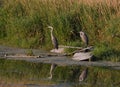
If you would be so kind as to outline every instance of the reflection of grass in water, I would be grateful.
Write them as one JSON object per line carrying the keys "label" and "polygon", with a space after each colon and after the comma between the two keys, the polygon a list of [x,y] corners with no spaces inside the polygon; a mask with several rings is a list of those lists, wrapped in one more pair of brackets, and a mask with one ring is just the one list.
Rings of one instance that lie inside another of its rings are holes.
{"label": "reflection of grass in water", "polygon": [[8,81],[10,80],[11,81],[19,82],[20,81],[24,83],[24,82],[27,83],[27,81],[34,82],[34,79],[36,83],[39,79],[40,78],[46,78],[48,75],[47,71],[48,73],[49,71],[49,65],[45,64],[44,65],[42,64],[34,63],[30,63],[23,61],[17,61],[5,60],[1,60],[0,65],[0,70],[1,70],[0,74],[1,74],[0,78],[3,78],[3,80]]}
{"label": "reflection of grass in water", "polygon": [[[79,75],[85,67],[79,66],[57,66],[53,72],[53,79],[51,81],[46,79],[49,77],[50,64],[35,63],[31,63],[23,61],[9,60],[0,59],[0,81],[2,81],[8,83],[13,83],[30,84],[50,84],[59,83],[60,81],[67,82],[78,82]],[[88,75],[85,81],[86,84],[82,84],[74,86],[76,87],[102,87],[100,86],[107,87],[112,87],[113,84],[115,84],[119,83],[120,79],[120,71],[116,70],[112,70],[102,67],[88,67]]]}

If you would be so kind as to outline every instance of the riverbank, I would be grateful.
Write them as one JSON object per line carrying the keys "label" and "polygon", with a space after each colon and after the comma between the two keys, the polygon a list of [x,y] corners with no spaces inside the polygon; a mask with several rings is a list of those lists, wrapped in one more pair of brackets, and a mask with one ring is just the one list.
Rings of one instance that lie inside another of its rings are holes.
{"label": "riverbank", "polygon": [[[45,63],[52,64],[52,63],[63,66],[77,65],[86,66],[90,66],[105,67],[117,69],[120,69],[120,62],[116,62],[104,61],[96,61],[98,60],[94,61],[76,61],[72,60],[72,56],[68,56],[64,54],[60,54],[52,53],[46,51],[46,52],[41,50],[33,49],[26,49],[14,48],[10,47],[0,46],[0,54],[1,58],[5,59],[6,60],[23,60],[28,62],[41,63]],[[27,55],[29,50],[31,51],[33,55],[31,56]]]}

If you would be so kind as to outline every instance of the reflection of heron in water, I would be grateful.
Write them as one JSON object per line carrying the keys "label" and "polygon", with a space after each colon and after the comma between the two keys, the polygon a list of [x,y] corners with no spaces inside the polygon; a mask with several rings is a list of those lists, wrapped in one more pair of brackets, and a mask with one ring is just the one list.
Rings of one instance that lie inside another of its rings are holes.
{"label": "reflection of heron in water", "polygon": [[53,63],[51,64],[50,73],[50,77],[47,78],[52,79],[53,74],[52,73],[55,68],[57,65]]}
{"label": "reflection of heron in water", "polygon": [[88,46],[88,36],[82,31],[78,32],[80,33],[80,36],[82,40],[85,44],[85,46]]}
{"label": "reflection of heron in water", "polygon": [[87,76],[88,72],[88,68],[87,68],[83,70],[79,77],[79,81],[84,81]]}
{"label": "reflection of heron in water", "polygon": [[52,43],[55,49],[58,49],[58,41],[56,37],[54,36],[53,31],[53,27],[51,26],[49,26],[47,27],[51,29],[51,37]]}

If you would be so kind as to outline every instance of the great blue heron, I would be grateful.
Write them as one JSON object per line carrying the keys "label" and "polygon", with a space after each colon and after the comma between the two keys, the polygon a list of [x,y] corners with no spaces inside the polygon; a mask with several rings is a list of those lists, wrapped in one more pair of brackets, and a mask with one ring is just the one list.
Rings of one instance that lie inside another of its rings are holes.
{"label": "great blue heron", "polygon": [[53,44],[55,49],[58,49],[58,41],[56,37],[54,36],[53,31],[53,27],[51,26],[49,26],[47,27],[51,29],[51,36],[52,44]]}
{"label": "great blue heron", "polygon": [[82,40],[85,44],[85,46],[88,46],[88,36],[84,33],[86,32],[80,31],[79,34],[80,32],[80,36]]}
{"label": "great blue heron", "polygon": [[79,77],[79,81],[84,81],[87,76],[88,70],[88,68],[87,68],[83,70]]}

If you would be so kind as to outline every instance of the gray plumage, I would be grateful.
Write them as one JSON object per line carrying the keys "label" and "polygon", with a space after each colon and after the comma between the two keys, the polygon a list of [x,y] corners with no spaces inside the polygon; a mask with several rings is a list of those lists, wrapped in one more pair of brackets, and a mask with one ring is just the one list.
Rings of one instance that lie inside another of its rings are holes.
{"label": "gray plumage", "polygon": [[47,27],[51,29],[51,37],[52,43],[55,49],[58,49],[58,41],[56,37],[54,36],[53,31],[53,27],[51,26],[49,26]]}
{"label": "gray plumage", "polygon": [[88,70],[88,68],[84,69],[86,70],[83,70],[79,77],[79,81],[84,81],[87,76]]}
{"label": "gray plumage", "polygon": [[80,36],[82,40],[85,44],[87,47],[88,45],[88,36],[82,31],[78,32],[80,33]]}

